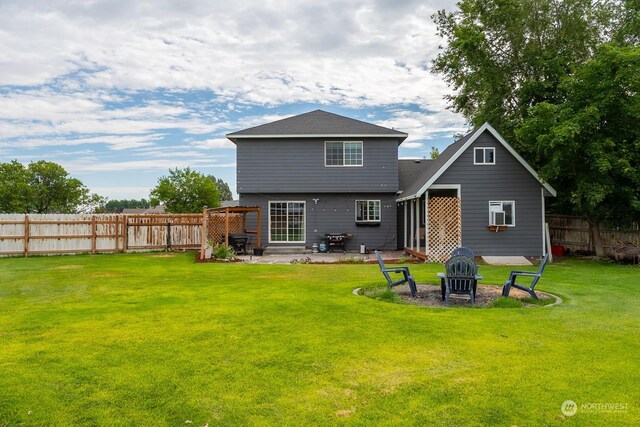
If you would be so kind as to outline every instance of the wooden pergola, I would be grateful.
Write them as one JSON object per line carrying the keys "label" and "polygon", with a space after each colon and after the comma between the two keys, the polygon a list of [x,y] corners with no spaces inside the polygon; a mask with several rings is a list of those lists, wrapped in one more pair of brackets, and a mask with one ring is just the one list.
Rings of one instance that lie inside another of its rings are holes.
{"label": "wooden pergola", "polygon": [[[209,214],[224,214],[224,227],[223,232],[225,245],[229,246],[230,222],[230,215],[235,214],[243,215],[242,216],[241,228],[245,234],[256,234],[256,247],[261,247],[261,208],[257,206],[229,206],[225,207],[212,208],[208,209],[206,207],[203,211],[203,235],[201,252],[203,255],[207,242],[207,237],[210,229]],[[248,213],[253,213],[257,213],[257,219],[256,230],[246,230],[246,218]]]}

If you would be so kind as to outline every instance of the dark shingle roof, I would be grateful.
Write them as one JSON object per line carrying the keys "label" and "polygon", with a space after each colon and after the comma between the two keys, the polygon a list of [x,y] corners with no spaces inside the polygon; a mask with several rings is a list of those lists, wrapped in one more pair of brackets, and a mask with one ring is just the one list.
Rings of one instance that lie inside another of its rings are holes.
{"label": "dark shingle roof", "polygon": [[[475,129],[450,145],[435,159],[429,161],[429,166],[423,168],[421,174],[415,178],[412,177],[410,181],[407,181],[406,187],[400,185],[400,190],[402,190],[400,197],[402,198],[415,195],[427,181],[433,177],[445,164],[448,160],[452,158],[455,154],[475,133],[477,129]],[[399,169],[407,167],[407,165],[403,165],[403,163],[399,163]],[[403,172],[399,171],[401,177]]]}
{"label": "dark shingle roof", "polygon": [[407,188],[420,179],[420,178],[426,171],[431,169],[433,165],[433,160],[429,159],[399,159],[398,164],[399,192],[400,190],[403,194]]}
{"label": "dark shingle roof", "polygon": [[237,138],[284,137],[316,136],[329,137],[351,136],[358,137],[395,137],[402,141],[407,137],[406,133],[328,112],[320,110],[310,112],[235,132],[225,135],[232,141]]}

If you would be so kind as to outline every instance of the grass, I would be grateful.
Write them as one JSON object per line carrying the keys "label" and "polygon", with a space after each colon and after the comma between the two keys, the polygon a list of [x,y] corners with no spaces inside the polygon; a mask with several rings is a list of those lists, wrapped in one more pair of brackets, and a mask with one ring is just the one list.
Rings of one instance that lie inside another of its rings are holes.
{"label": "grass", "polygon": [[[637,267],[578,261],[549,265],[537,288],[563,297],[561,306],[500,310],[448,310],[389,303],[352,295],[354,287],[372,288],[384,282],[376,265],[296,265],[194,264],[192,253],[172,256],[132,254],[118,255],[0,259],[0,425],[316,425],[350,424],[361,425],[638,425],[640,421],[640,272]],[[571,418],[560,413],[561,404],[569,399],[581,404],[624,403],[627,408],[617,414],[582,408]],[[510,268],[482,266],[483,283],[503,283]],[[411,265],[412,274],[421,282],[434,281],[440,265]]]}

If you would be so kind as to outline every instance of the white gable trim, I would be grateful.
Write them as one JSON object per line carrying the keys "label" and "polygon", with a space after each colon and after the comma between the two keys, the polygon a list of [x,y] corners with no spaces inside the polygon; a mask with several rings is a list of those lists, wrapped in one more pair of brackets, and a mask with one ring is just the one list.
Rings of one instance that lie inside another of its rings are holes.
{"label": "white gable trim", "polygon": [[432,186],[439,177],[468,149],[485,130],[490,132],[541,184],[554,198],[557,194],[555,190],[549,184],[542,181],[538,175],[533,169],[503,138],[489,123],[484,123],[481,127],[477,129],[464,145],[424,184],[416,194],[398,199],[398,201],[402,201],[419,197]]}

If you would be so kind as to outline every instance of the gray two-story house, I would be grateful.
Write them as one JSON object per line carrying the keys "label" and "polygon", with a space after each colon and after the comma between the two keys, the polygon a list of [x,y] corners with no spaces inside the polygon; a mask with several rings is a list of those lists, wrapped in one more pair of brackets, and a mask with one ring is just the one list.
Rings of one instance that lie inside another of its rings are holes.
{"label": "gray two-story house", "polygon": [[398,160],[398,147],[407,137],[406,133],[319,110],[310,112],[226,135],[237,147],[237,190],[242,206],[259,206],[269,221],[263,221],[262,236],[268,236],[268,246],[298,246],[308,248],[325,241],[327,234],[348,234],[347,249],[355,250],[362,244],[371,249],[403,249],[428,259],[443,261],[454,248],[464,245],[474,250],[477,255],[508,255],[541,256],[544,252],[544,197],[555,196],[555,190],[541,180],[536,173],[489,124],[483,125],[452,144],[435,160]]}
{"label": "gray two-story house", "polygon": [[347,249],[354,249],[362,244],[370,248],[395,249],[397,245],[396,198],[398,191],[398,147],[407,136],[405,133],[319,110],[310,112],[226,135],[237,147],[237,188],[240,204],[246,206],[260,206],[268,221],[263,221],[262,236],[268,236],[268,246],[300,246],[309,247],[324,240],[327,234],[349,234],[346,243]]}

